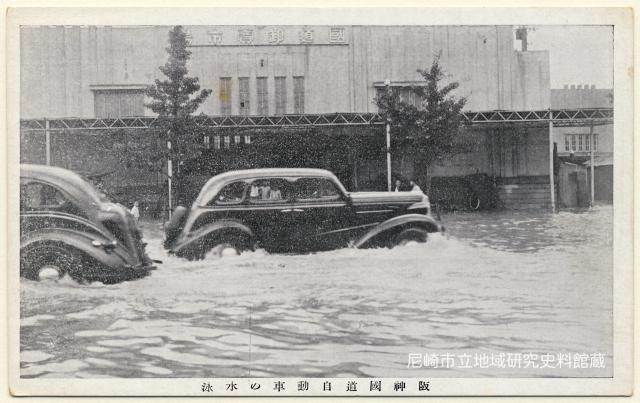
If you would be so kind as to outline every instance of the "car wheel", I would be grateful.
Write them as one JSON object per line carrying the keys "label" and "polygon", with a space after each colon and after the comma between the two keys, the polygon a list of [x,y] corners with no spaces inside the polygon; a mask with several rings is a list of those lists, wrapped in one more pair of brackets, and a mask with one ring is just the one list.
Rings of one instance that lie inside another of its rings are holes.
{"label": "car wheel", "polygon": [[211,246],[206,253],[220,258],[225,257],[236,256],[247,250],[255,250],[255,247],[247,237],[239,234],[230,234],[217,241],[210,243]]}
{"label": "car wheel", "polygon": [[428,237],[428,233],[425,229],[419,228],[410,228],[402,230],[395,238],[393,246],[402,246],[415,243],[423,243],[427,242]]}
{"label": "car wheel", "polygon": [[481,202],[478,196],[473,195],[471,196],[470,196],[468,201],[468,205],[471,210],[477,210],[480,208]]}
{"label": "car wheel", "polygon": [[83,265],[83,257],[74,251],[59,245],[41,245],[21,252],[20,270],[21,276],[29,279],[38,281],[43,280],[57,280],[68,274],[77,281],[81,281],[80,275]]}
{"label": "car wheel", "polygon": [[221,243],[214,246],[208,253],[214,256],[222,258],[223,257],[237,256],[241,253],[243,249],[231,243]]}

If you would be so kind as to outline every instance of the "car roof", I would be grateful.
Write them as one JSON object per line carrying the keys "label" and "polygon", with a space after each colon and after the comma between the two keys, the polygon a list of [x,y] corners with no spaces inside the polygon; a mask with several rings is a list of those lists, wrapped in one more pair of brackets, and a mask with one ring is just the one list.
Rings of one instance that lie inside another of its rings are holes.
{"label": "car roof", "polygon": [[195,205],[201,205],[207,203],[211,198],[217,194],[221,187],[231,182],[247,179],[258,179],[278,177],[324,177],[334,179],[343,192],[347,193],[341,183],[333,173],[327,170],[314,168],[259,168],[257,169],[251,169],[231,171],[217,175],[209,179],[202,189],[195,201]]}
{"label": "car roof", "polygon": [[307,176],[314,177],[321,176],[325,177],[328,176],[333,178],[334,174],[328,170],[312,168],[260,168],[258,169],[251,169],[231,171],[217,175],[210,179],[212,181],[222,181],[251,178],[264,178],[277,176],[284,177],[294,177]]}
{"label": "car roof", "polygon": [[20,174],[21,178],[27,178],[39,180],[59,186],[72,195],[81,198],[87,197],[99,202],[99,197],[92,185],[91,185],[75,172],[60,167],[30,164],[20,164]]}

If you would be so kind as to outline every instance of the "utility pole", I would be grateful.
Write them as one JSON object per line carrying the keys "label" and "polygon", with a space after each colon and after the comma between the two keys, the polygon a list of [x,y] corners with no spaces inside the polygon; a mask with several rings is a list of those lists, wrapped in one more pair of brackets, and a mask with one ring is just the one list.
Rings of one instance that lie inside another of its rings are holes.
{"label": "utility pole", "polygon": [[169,154],[167,164],[168,187],[168,203],[169,219],[171,219],[172,213],[172,174],[173,168],[172,170],[171,149],[171,141],[167,141],[167,147],[169,151]]}
{"label": "utility pole", "polygon": [[595,195],[594,168],[594,129],[593,120],[590,123],[590,133],[589,137],[590,147],[590,196],[591,194],[590,203],[590,207],[594,206]]}
{"label": "utility pole", "polygon": [[390,138],[390,124],[387,120],[386,127],[386,142],[387,164],[387,188],[390,193],[392,189],[391,178],[391,161]]}
{"label": "utility pole", "polygon": [[45,163],[47,166],[51,165],[51,150],[50,131],[50,122],[46,117],[45,119]]}
{"label": "utility pole", "polygon": [[549,110],[549,169],[549,173],[551,204],[552,213],[556,213],[555,204],[555,192],[554,169],[554,154],[553,150],[554,146],[553,135],[553,111]]}
{"label": "utility pole", "polygon": [[[391,178],[391,153],[390,124],[389,120],[387,117],[385,130],[386,132],[386,151],[387,173],[387,189],[390,193],[392,189]],[[386,91],[389,91],[390,85],[390,81],[388,78],[385,82]]]}

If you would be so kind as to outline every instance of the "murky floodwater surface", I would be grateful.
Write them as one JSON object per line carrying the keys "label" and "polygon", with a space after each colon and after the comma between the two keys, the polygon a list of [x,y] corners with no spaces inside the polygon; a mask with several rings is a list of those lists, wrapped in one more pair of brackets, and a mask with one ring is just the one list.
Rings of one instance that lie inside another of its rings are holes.
{"label": "murky floodwater surface", "polygon": [[[21,377],[180,377],[307,376],[311,377],[526,376],[612,376],[612,208],[600,207],[588,211],[551,214],[524,212],[451,214],[443,217],[447,236],[431,236],[428,243],[391,249],[364,250],[346,249],[307,255],[270,255],[260,251],[222,259],[212,257],[193,263],[166,254],[161,247],[161,225],[147,221],[143,225],[150,255],[165,262],[146,279],[114,285],[79,285],[67,278],[57,282],[21,281]],[[409,366],[409,355],[450,354],[454,355],[487,353],[604,354],[604,369],[464,367],[437,368]]]}

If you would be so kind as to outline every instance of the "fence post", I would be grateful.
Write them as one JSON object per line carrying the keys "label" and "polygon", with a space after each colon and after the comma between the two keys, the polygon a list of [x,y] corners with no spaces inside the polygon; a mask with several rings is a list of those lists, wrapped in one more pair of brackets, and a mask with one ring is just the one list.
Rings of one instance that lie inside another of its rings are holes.
{"label": "fence post", "polygon": [[47,166],[51,165],[51,150],[50,131],[50,122],[46,117],[45,119],[45,163]]}
{"label": "fence post", "polygon": [[386,152],[387,174],[387,191],[390,192],[392,191],[392,179],[391,156],[390,125],[388,121],[387,121],[385,129],[386,135]]}

